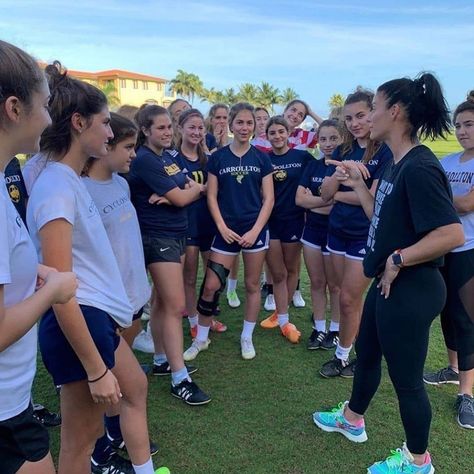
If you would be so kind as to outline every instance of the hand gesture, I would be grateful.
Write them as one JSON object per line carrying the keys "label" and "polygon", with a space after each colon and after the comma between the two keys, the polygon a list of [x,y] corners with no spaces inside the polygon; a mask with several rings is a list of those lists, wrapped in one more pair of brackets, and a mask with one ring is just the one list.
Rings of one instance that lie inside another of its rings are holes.
{"label": "hand gesture", "polygon": [[244,248],[249,248],[253,246],[258,236],[258,232],[257,232],[253,229],[251,229],[251,230],[245,233],[240,239],[238,243]]}
{"label": "hand gesture", "polygon": [[[108,369],[103,377],[99,377],[98,381],[88,382],[89,388],[92,398],[95,403],[115,404],[119,402],[122,396],[118,382],[116,378],[113,373]],[[89,378],[89,380],[95,380],[90,378]]]}
{"label": "hand gesture", "polygon": [[346,186],[354,188],[363,183],[363,181],[370,177],[370,173],[367,168],[363,163],[350,160],[341,161],[333,160],[326,160],[326,163],[336,166],[336,170],[333,176],[339,181]]}
{"label": "hand gesture", "polygon": [[393,264],[391,254],[387,259],[384,271],[381,276],[377,287],[381,289],[381,295],[385,296],[385,300],[389,297],[391,285],[397,276],[400,270],[398,266]]}
{"label": "hand gesture", "polygon": [[242,239],[241,238],[237,233],[233,231],[225,225],[221,225],[223,226],[218,227],[219,232],[226,243],[230,244],[236,241],[238,242]]}
{"label": "hand gesture", "polygon": [[72,272],[58,272],[48,267],[44,267],[48,269],[48,273],[42,275],[45,277],[42,287],[51,289],[53,298],[52,304],[65,304],[74,296],[78,285],[77,282],[76,275]]}

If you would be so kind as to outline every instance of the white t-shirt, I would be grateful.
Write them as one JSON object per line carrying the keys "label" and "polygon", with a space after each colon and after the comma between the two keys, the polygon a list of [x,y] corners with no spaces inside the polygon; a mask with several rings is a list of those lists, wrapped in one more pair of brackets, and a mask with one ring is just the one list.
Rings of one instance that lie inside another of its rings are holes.
{"label": "white t-shirt", "polygon": [[115,173],[109,181],[100,181],[85,177],[83,180],[98,209],[114,252],[125,288],[134,312],[137,313],[149,299],[151,293],[147,277],[141,235],[136,211],[130,200],[130,189],[125,179]]}
{"label": "white t-shirt", "polygon": [[[464,162],[459,162],[463,152],[459,152],[447,156],[440,161],[445,171],[451,186],[453,196],[461,196],[466,194],[471,190],[474,185],[474,159]],[[474,211],[467,214],[459,216],[462,224],[465,236],[465,244],[453,250],[452,252],[460,252],[472,249],[474,248]]]}
{"label": "white t-shirt", "polygon": [[32,190],[33,186],[41,172],[44,170],[48,163],[46,155],[38,153],[28,159],[22,168],[22,173],[27,191],[28,195],[31,195]]}
{"label": "white t-shirt", "polygon": [[78,287],[76,297],[79,304],[88,305],[105,311],[123,328],[131,325],[133,310],[128,300],[115,257],[98,211],[81,178],[68,166],[61,163],[50,162],[37,179],[31,194],[27,211],[27,221],[31,236],[41,261],[41,246],[39,238],[39,230],[50,221],[62,218],[72,225],[72,246],[73,268],[78,280]]}
{"label": "white t-shirt", "polygon": [[[24,224],[11,201],[5,186],[5,174],[0,172],[0,285],[4,285],[4,306],[8,308],[30,297],[35,291],[38,261],[35,249]],[[37,339],[37,328],[35,324],[24,336],[0,353],[0,422],[9,419],[25,411],[30,402],[32,385],[36,369]]]}

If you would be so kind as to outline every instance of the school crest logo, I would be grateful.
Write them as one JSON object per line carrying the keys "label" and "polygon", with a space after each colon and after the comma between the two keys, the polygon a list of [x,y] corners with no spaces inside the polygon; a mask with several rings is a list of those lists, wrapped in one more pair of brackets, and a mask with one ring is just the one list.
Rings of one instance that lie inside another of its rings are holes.
{"label": "school crest logo", "polygon": [[276,170],[273,175],[275,181],[281,182],[287,179],[287,171],[283,169],[278,169],[280,170]]}
{"label": "school crest logo", "polygon": [[240,173],[236,175],[236,181],[240,184],[241,184],[243,179],[245,175]]}
{"label": "school crest logo", "polygon": [[11,199],[14,203],[18,203],[20,200],[21,196],[20,191],[16,185],[12,184],[8,187],[8,191]]}

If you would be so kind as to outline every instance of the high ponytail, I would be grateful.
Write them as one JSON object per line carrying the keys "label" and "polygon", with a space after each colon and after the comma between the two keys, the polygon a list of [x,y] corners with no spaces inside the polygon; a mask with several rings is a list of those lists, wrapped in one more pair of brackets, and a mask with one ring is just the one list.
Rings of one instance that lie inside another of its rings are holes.
{"label": "high ponytail", "polygon": [[474,113],[474,90],[471,90],[468,94],[466,100],[457,107],[453,115],[453,122],[455,122],[458,114],[467,111]]}
{"label": "high ponytail", "polygon": [[429,138],[433,140],[439,137],[444,138],[450,131],[451,122],[449,115],[449,110],[439,82],[433,74],[429,73],[421,73],[416,79],[402,78],[389,81],[383,84],[378,88],[378,92],[382,92],[386,96],[388,108],[397,103],[401,104],[405,109],[407,114],[407,118],[410,125],[409,134],[412,141],[416,140],[418,136],[424,139]]}

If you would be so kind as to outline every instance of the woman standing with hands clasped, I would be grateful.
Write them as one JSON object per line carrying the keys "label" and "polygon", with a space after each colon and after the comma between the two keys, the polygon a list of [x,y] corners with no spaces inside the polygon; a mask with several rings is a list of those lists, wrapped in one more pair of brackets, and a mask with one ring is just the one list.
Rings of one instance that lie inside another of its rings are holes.
{"label": "woman standing with hands clasped", "polygon": [[317,412],[313,414],[314,423],[324,431],[339,432],[353,442],[367,441],[363,416],[378,388],[381,377],[381,363],[383,355],[398,398],[400,413],[406,436],[406,443],[385,460],[374,464],[367,471],[373,474],[393,473],[430,474],[435,472],[427,449],[431,419],[431,408],[423,383],[423,369],[428,347],[430,325],[443,307],[446,297],[446,288],[438,268],[442,263],[442,256],[464,242],[463,230],[453,205],[448,179],[435,156],[425,145],[420,145],[417,135],[433,138],[442,137],[449,131],[449,115],[440,85],[433,75],[426,73],[414,80],[405,78],[389,81],[379,87],[373,101],[373,109],[370,115],[370,139],[386,142],[393,154],[393,159],[386,167],[373,196],[362,178],[369,173],[363,164],[350,161],[335,162],[337,179],[354,189],[371,223],[364,262],[364,272],[367,278],[375,278],[366,297],[356,349],[358,356],[351,398],[330,412]]}

